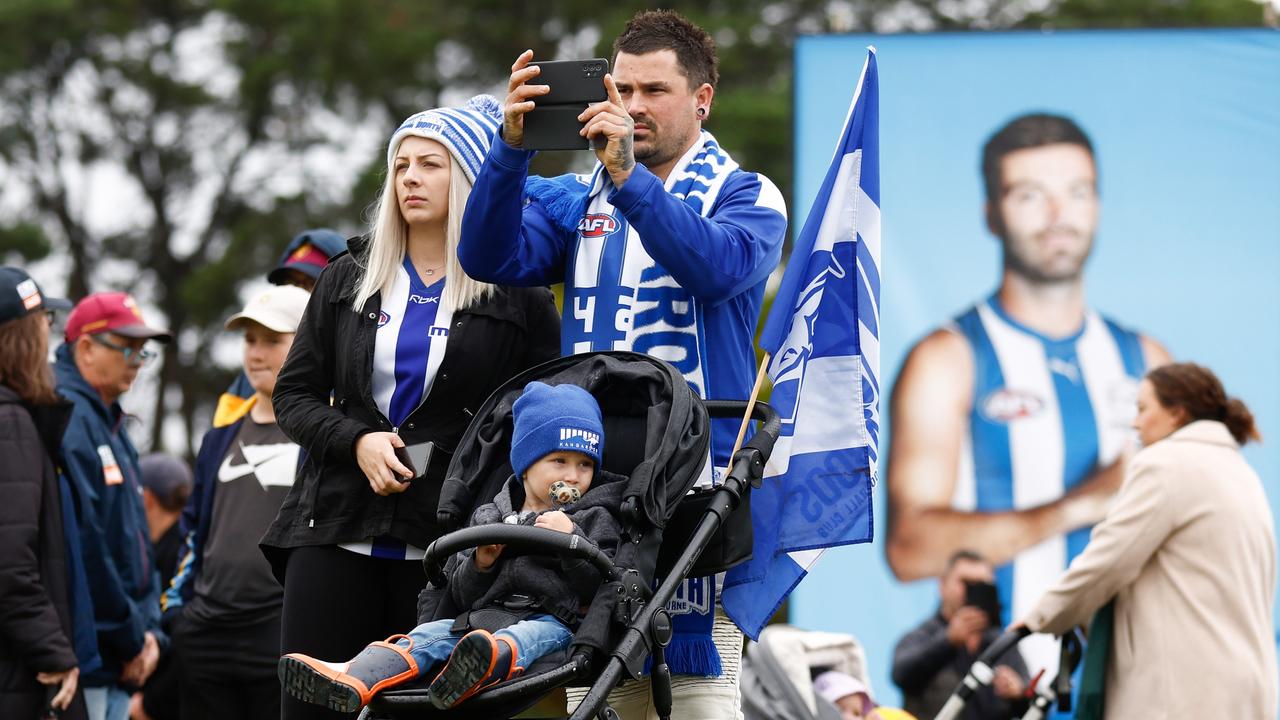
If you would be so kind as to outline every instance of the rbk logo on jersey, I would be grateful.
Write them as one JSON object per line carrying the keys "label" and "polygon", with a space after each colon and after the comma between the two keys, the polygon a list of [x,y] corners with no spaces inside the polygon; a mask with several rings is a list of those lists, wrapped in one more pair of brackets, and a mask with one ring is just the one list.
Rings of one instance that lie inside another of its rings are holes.
{"label": "rbk logo on jersey", "polygon": [[619,227],[618,221],[610,215],[604,214],[587,214],[581,218],[577,228],[580,236],[586,238],[595,238],[607,236],[617,231]]}
{"label": "rbk logo on jersey", "polygon": [[1032,417],[1040,412],[1045,406],[1045,400],[1029,392],[1007,388],[1003,388],[986,395],[981,404],[981,413],[989,420],[999,423],[1009,423],[1016,420]]}
{"label": "rbk logo on jersey", "polygon": [[416,304],[431,304],[433,303],[438,304],[439,300],[438,296],[429,297],[415,294],[411,294],[409,297],[409,302]]}

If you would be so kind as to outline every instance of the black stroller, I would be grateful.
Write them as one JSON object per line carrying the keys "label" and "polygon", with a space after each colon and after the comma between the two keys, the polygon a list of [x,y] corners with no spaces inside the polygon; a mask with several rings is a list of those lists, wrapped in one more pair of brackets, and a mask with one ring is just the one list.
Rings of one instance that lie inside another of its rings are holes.
{"label": "black stroller", "polygon": [[[436,717],[461,718],[509,718],[528,709],[553,690],[567,685],[590,686],[588,694],[572,715],[573,720],[617,717],[605,702],[608,693],[623,680],[641,678],[650,657],[653,694],[659,715],[669,717],[671,705],[670,675],[663,652],[673,633],[666,606],[684,577],[714,574],[747,559],[750,553],[749,484],[758,485],[779,430],[778,416],[764,403],[756,403],[752,415],[763,425],[735,456],[729,472],[715,489],[691,492],[709,455],[710,417],[743,418],[746,402],[701,402],[673,366],[648,356],[623,351],[565,357],[540,365],[508,381],[485,402],[463,436],[447,471],[438,510],[445,527],[461,527],[476,507],[490,501],[512,472],[509,464],[512,406],[528,382],[573,383],[588,389],[598,400],[604,417],[605,443],[602,460],[605,469],[629,478],[622,505],[623,541],[611,560],[592,545],[570,535],[528,526],[492,525],[467,528],[443,536],[428,547],[424,563],[428,580],[438,588],[447,583],[442,567],[453,553],[485,544],[506,544],[505,552],[548,553],[587,560],[604,579],[567,652],[539,659],[521,676],[490,687],[450,711],[437,710],[427,701],[426,681],[378,694],[365,713],[370,718]],[[441,601],[435,618],[452,618],[467,610]]]}
{"label": "black stroller", "polygon": [[[1032,633],[1024,627],[1018,627],[1007,631],[998,638],[974,661],[969,670],[937,715],[935,720],[953,720],[962,714],[967,703],[980,689],[993,683],[995,661]],[[1028,710],[1023,716],[1023,720],[1042,720],[1047,717],[1055,703],[1061,712],[1070,712],[1072,699],[1071,684],[1074,670],[1083,658],[1083,642],[1078,629],[1061,637],[1061,650],[1058,674],[1048,686],[1036,683]]]}

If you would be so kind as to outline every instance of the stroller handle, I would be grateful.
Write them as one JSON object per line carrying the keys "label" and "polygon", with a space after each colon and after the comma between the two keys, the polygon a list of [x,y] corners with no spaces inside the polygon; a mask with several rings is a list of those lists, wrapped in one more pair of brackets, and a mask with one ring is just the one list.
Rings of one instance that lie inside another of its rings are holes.
{"label": "stroller handle", "polygon": [[424,570],[428,580],[436,587],[443,587],[447,581],[443,571],[444,565],[448,558],[457,552],[482,545],[503,544],[512,549],[532,553],[561,555],[585,560],[598,570],[607,582],[617,580],[621,575],[607,555],[591,542],[582,536],[538,527],[494,523],[471,527],[456,531],[439,538],[428,546],[423,560]]}
{"label": "stroller handle", "polygon": [[[751,418],[764,423],[746,445],[761,449],[765,458],[769,457],[780,432],[781,417],[768,403],[756,400],[751,411]],[[746,401],[720,400],[708,400],[703,403],[711,418],[742,418],[747,406]]]}
{"label": "stroller handle", "polygon": [[961,715],[971,697],[981,688],[991,684],[994,676],[993,668],[998,659],[1032,632],[1024,626],[1020,625],[1003,633],[986,648],[972,664],[964,677],[936,716],[934,720],[953,720]]}

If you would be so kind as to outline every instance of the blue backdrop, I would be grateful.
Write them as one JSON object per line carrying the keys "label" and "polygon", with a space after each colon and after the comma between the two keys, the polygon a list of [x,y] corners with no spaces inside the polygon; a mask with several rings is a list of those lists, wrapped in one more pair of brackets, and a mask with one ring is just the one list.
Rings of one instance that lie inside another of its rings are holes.
{"label": "blue backdrop", "polygon": [[[796,233],[828,166],[868,45],[877,46],[881,86],[881,170],[883,227],[882,382],[891,388],[908,348],[931,329],[996,288],[999,277],[998,241],[984,227],[979,148],[994,130],[1015,115],[1038,109],[1072,116],[1092,136],[1098,163],[1102,213],[1095,248],[1086,272],[1089,303],[1164,343],[1176,359],[1205,363],[1253,409],[1266,443],[1249,447],[1245,454],[1266,482],[1274,517],[1280,502],[1280,80],[1280,33],[1266,30],[1116,31],[805,37],[797,43],[795,112],[796,188],[791,214]],[[875,690],[882,702],[897,703],[901,695],[889,679],[892,648],[899,636],[935,610],[937,581],[898,584],[884,561],[884,493],[877,487],[875,543],[830,550],[792,596],[791,622],[805,628],[854,633],[866,647]]]}

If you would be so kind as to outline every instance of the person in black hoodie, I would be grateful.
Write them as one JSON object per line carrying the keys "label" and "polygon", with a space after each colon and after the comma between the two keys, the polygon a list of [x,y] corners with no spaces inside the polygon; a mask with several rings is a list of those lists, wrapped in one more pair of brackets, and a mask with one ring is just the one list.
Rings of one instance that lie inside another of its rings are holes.
{"label": "person in black hoodie", "polygon": [[[552,295],[547,288],[510,288],[479,283],[463,273],[455,256],[462,215],[473,179],[501,121],[501,109],[494,98],[479,95],[463,107],[429,110],[410,117],[394,132],[388,145],[386,182],[367,237],[349,242],[349,252],[331,260],[320,276],[275,387],[273,400],[280,428],[301,447],[304,458],[296,481],[261,544],[284,588],[281,650],[323,657],[351,657],[373,636],[386,636],[416,622],[416,598],[425,581],[420,561],[426,546],[443,532],[435,519],[440,489],[451,454],[475,411],[502,382],[529,367],[558,356],[560,326]],[[281,716],[287,720],[339,716],[284,695]],[[416,458],[414,470],[396,456]]]}
{"label": "person in black hoodie", "polygon": [[[410,633],[375,642],[347,663],[330,663],[300,654],[284,655],[278,668],[287,693],[306,701],[348,712],[364,707],[377,692],[431,673],[444,664],[429,687],[428,697],[438,709],[452,708],[492,684],[518,676],[538,658],[568,647],[582,616],[582,609],[590,604],[601,582],[601,575],[584,560],[531,555],[503,557],[503,545],[485,545],[452,556],[446,565],[447,591],[455,606],[478,612],[492,607],[512,611],[516,621],[492,634],[483,628],[460,633],[461,622],[447,617],[418,624]],[[600,407],[588,391],[571,383],[554,386],[531,381],[513,405],[513,431],[510,458],[514,473],[491,502],[475,509],[471,526],[498,523],[527,525],[578,535],[612,557],[620,539],[619,507],[626,478],[598,470],[604,436]],[[444,593],[431,588],[425,591],[421,616],[434,617]]]}
{"label": "person in black hoodie", "polygon": [[[35,720],[51,709],[63,712],[63,718],[87,716],[78,684],[81,667],[74,629],[75,614],[74,531],[68,548],[62,491],[55,463],[71,407],[55,393],[53,375],[47,362],[50,313],[56,309],[70,309],[70,302],[45,297],[34,280],[18,268],[0,266],[0,458],[5,459],[0,469],[0,563],[5,569],[0,575],[0,716],[9,720]],[[88,611],[86,633],[92,641],[92,608],[81,608]],[[91,662],[96,662],[96,648],[90,643]]]}

